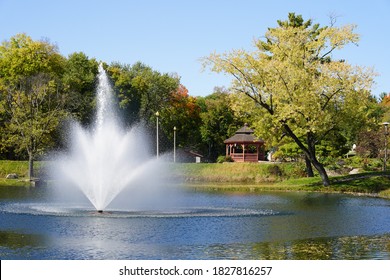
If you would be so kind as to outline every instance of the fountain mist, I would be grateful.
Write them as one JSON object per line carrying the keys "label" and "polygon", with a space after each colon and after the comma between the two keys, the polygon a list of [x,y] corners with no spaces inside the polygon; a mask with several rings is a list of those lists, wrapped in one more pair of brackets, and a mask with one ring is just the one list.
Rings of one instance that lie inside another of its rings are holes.
{"label": "fountain mist", "polygon": [[97,95],[97,105],[96,120],[94,126],[91,130],[84,129],[77,123],[72,125],[70,144],[70,150],[68,154],[63,156],[57,161],[56,168],[56,176],[62,184],[73,185],[77,186],[85,195],[98,211],[101,212],[114,200],[116,196],[126,188],[131,186],[139,178],[151,172],[152,167],[156,164],[156,160],[151,160],[146,143],[145,138],[140,127],[134,127],[130,130],[126,131],[120,126],[115,113],[113,91],[108,77],[101,64],[99,68]]}

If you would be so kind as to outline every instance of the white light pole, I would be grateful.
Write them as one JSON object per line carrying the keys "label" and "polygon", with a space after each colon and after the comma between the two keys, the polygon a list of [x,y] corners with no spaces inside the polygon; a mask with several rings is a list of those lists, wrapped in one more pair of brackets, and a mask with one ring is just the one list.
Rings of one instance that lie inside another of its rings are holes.
{"label": "white light pole", "polygon": [[158,159],[159,157],[159,113],[158,111],[155,113],[156,117],[156,155]]}
{"label": "white light pole", "polygon": [[383,123],[384,127],[385,142],[384,157],[384,162],[383,171],[386,172],[387,162],[387,145],[388,129],[388,125],[390,124],[389,122],[385,122]]}
{"label": "white light pole", "polygon": [[176,162],[176,131],[177,129],[175,125],[174,127],[174,155],[173,153],[174,162]]}

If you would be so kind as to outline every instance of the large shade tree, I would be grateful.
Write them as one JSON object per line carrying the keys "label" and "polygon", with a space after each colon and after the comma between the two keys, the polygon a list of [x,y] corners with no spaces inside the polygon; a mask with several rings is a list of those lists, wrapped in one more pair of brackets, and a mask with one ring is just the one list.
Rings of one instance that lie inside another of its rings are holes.
{"label": "large shade tree", "polygon": [[269,28],[263,39],[255,40],[255,47],[254,51],[236,50],[222,54],[212,54],[204,60],[206,66],[210,66],[213,71],[231,74],[234,78],[233,83],[233,88],[249,97],[262,111],[258,119],[257,128],[262,131],[262,136],[269,132],[269,138],[280,138],[285,135],[291,138],[303,152],[308,160],[319,173],[325,186],[331,184],[323,164],[318,160],[316,148],[319,142],[332,132],[348,124],[350,129],[359,127],[366,119],[368,115],[367,109],[374,74],[372,70],[350,65],[346,61],[333,59],[333,53],[349,44],[354,44],[358,42],[359,36],[354,32],[355,26],[351,25],[336,27],[333,23],[328,27],[320,27],[318,23],[313,25],[311,20],[305,21],[301,16],[290,13],[287,21],[278,21],[278,26],[274,28]]}
{"label": "large shade tree", "polygon": [[4,42],[0,46],[0,112],[2,113],[1,142],[2,147],[11,147],[17,152],[27,153],[29,161],[29,177],[34,177],[33,164],[35,158],[53,144],[53,134],[62,119],[66,114],[64,109],[65,99],[61,86],[60,76],[63,72],[65,60],[58,52],[56,46],[44,41],[35,41],[25,34],[19,34]]}

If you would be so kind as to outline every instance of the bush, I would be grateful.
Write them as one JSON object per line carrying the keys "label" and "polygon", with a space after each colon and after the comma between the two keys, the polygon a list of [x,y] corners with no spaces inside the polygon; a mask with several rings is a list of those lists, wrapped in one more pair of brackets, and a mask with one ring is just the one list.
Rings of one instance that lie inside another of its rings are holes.
{"label": "bush", "polygon": [[267,169],[267,170],[269,174],[275,176],[280,177],[284,174],[283,173],[281,169],[278,165],[274,164],[273,165],[269,165]]}
{"label": "bush", "polygon": [[287,164],[283,164],[283,175],[287,178],[296,178],[307,177],[306,167],[305,163],[301,162],[294,162],[296,163]]}
{"label": "bush", "polygon": [[233,158],[232,160],[231,156],[219,156],[217,159],[217,163],[232,162],[233,162]]}
{"label": "bush", "polygon": [[382,159],[374,158],[363,158],[359,156],[356,156],[345,159],[345,165],[347,165],[352,168],[363,168],[363,170],[368,171],[378,171],[382,169],[383,167],[383,161]]}

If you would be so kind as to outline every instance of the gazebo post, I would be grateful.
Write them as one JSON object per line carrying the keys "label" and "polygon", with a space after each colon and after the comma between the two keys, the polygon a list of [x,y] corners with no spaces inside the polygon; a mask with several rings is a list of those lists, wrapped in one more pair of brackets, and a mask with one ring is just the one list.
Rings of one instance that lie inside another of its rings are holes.
{"label": "gazebo post", "polygon": [[242,144],[243,154],[243,162],[245,162],[245,144]]}

